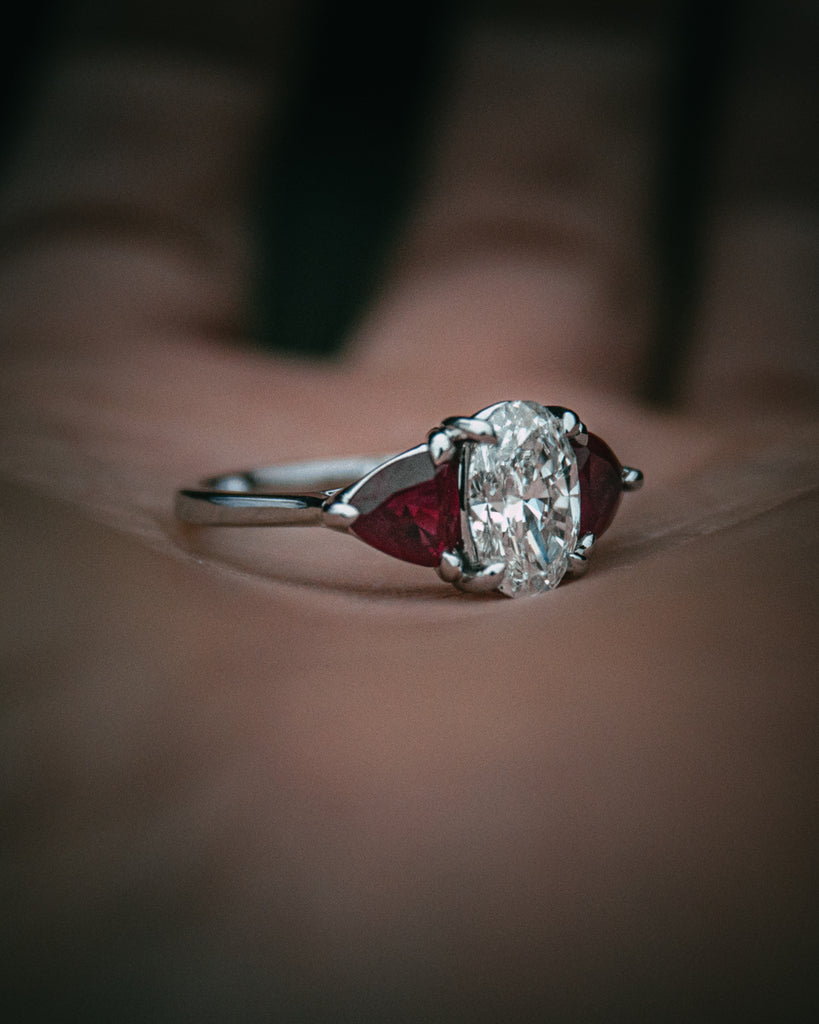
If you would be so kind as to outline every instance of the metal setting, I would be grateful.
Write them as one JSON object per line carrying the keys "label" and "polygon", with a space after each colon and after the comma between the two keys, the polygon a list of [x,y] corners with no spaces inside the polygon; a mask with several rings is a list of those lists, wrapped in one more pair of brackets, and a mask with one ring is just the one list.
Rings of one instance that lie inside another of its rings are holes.
{"label": "metal setting", "polygon": [[622,466],[621,476],[623,484],[623,489],[628,492],[638,491],[643,486],[644,478],[643,473],[638,469],[632,467]]}
{"label": "metal setting", "polygon": [[572,410],[559,406],[547,406],[548,411],[558,418],[561,422],[566,436],[577,444],[584,446],[588,444],[588,432],[586,426]]}
{"label": "metal setting", "polygon": [[461,591],[469,593],[483,593],[499,590],[506,574],[506,567],[504,562],[496,562],[477,568],[470,567],[465,569],[462,577],[454,582],[454,586]]}
{"label": "metal setting", "polygon": [[501,562],[497,562],[484,566],[474,566],[467,563],[461,550],[445,550],[442,555],[440,564],[437,571],[442,580],[452,584],[461,591],[473,593],[497,590],[501,583],[505,574],[505,565]]}
{"label": "metal setting", "polygon": [[443,430],[436,430],[429,435],[428,442],[428,447],[431,459],[436,466],[439,466],[455,457],[457,450],[456,446],[452,438],[448,432]]}
{"label": "metal setting", "polygon": [[344,501],[331,500],[329,505],[325,502],[323,508],[323,525],[342,532],[348,532],[350,528],[359,517],[359,510],[352,505]]}
{"label": "metal setting", "polygon": [[444,550],[441,557],[441,561],[437,571],[442,580],[449,583],[455,584],[460,582],[464,576],[464,565],[462,553],[457,550]]}
{"label": "metal setting", "polygon": [[567,571],[572,577],[578,577],[584,575],[588,568],[588,557],[595,543],[595,536],[591,533],[585,533],[579,540],[577,545],[570,555]]}
{"label": "metal setting", "polygon": [[449,433],[453,440],[461,442],[466,441],[494,444],[498,443],[496,433],[492,425],[485,420],[473,417],[452,417],[442,421],[442,429]]}
{"label": "metal setting", "polygon": [[434,464],[438,466],[453,459],[458,453],[459,446],[468,441],[479,443],[497,444],[497,438],[491,425],[484,420],[462,417],[450,417],[442,422],[440,426],[430,433],[428,440],[429,452]]}
{"label": "metal setting", "polygon": [[[333,495],[332,502],[327,511],[336,506],[342,504],[358,513],[358,509],[355,504],[355,498],[358,492],[375,476],[387,467],[399,463],[420,453],[431,454],[428,444],[422,444],[406,451],[379,461],[371,466],[362,477]],[[352,517],[352,513],[344,513],[344,514]],[[350,521],[354,521],[354,516]]]}
{"label": "metal setting", "polygon": [[[441,579],[466,593],[510,592],[505,560],[487,560],[485,565],[467,555],[464,544],[470,530],[467,470],[471,453],[479,446],[500,444],[497,429],[488,419],[500,408],[522,403],[495,403],[471,417],[449,417],[430,433],[425,443],[393,456],[314,460],[226,474],[205,480],[200,487],[178,491],[175,508],[177,517],[184,522],[206,526],[321,526],[354,536],[351,528],[362,513],[355,496],[387,467],[400,467],[401,462],[427,455],[435,468],[456,460],[458,467],[461,540],[457,547],[444,549],[436,570]],[[574,446],[586,446],[589,434],[585,425],[573,411],[561,406],[541,406],[524,402],[542,410]],[[585,573],[596,538],[589,532],[578,538],[569,552],[565,572],[576,577]],[[623,491],[635,491],[643,484],[643,475],[638,469],[623,466],[621,473]],[[504,444],[509,446],[509,434],[504,434]],[[547,589],[540,584],[534,590]]]}

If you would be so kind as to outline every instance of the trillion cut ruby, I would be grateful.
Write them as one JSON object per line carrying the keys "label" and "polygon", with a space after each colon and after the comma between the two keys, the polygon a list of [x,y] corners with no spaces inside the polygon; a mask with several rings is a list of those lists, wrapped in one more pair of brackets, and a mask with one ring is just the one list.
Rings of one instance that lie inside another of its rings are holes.
{"label": "trillion cut ruby", "polygon": [[461,540],[457,462],[453,461],[436,468],[425,448],[413,451],[387,464],[366,481],[350,496],[350,500],[359,511],[359,515],[351,527],[352,531],[373,547],[391,556],[423,566],[439,566],[443,550],[457,547]]}
{"label": "trillion cut ruby", "polygon": [[587,445],[574,445],[578,465],[581,509],[579,536],[592,532],[597,540],[610,526],[619,505],[623,490],[620,462],[605,442],[595,434],[589,433]]}

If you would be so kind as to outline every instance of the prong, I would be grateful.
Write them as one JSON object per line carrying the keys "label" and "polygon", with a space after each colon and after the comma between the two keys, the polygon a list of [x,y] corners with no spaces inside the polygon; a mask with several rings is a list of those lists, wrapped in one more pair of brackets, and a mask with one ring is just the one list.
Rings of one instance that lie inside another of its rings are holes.
{"label": "prong", "polygon": [[638,490],[642,487],[644,480],[643,473],[638,469],[631,467],[623,466],[621,470],[621,477],[624,491],[634,491]]}
{"label": "prong", "polygon": [[497,444],[497,438],[494,427],[486,420],[462,417],[451,417],[444,420],[440,426],[428,436],[428,445],[431,457],[436,467],[450,460],[455,456],[457,445],[467,441],[482,443]]}
{"label": "prong", "polygon": [[478,568],[464,567],[463,575],[460,580],[454,581],[454,585],[460,590],[471,593],[480,593],[498,589],[503,581],[506,569],[505,563],[497,562]]}
{"label": "prong", "polygon": [[567,569],[567,573],[572,576],[577,577],[581,576],[588,570],[588,555],[592,550],[595,543],[595,535],[588,531],[579,538],[574,549],[570,554]]}
{"label": "prong", "polygon": [[441,427],[450,437],[455,442],[471,441],[480,443],[497,444],[497,437],[495,429],[487,420],[477,418],[459,417],[449,417],[443,421]]}
{"label": "prong", "polygon": [[578,577],[584,575],[588,569],[589,564],[587,558],[583,555],[574,550],[569,557],[567,568],[567,573],[573,577]]}
{"label": "prong", "polygon": [[451,460],[454,456],[456,451],[454,441],[449,431],[444,429],[438,429],[430,434],[428,438],[428,444],[430,455],[434,464],[439,466]]}
{"label": "prong", "polygon": [[547,407],[551,413],[562,421],[563,429],[568,438],[577,444],[584,446],[588,443],[588,432],[586,427],[575,412],[564,407],[554,406]]}
{"label": "prong", "polygon": [[359,511],[353,506],[343,501],[332,502],[323,509],[322,521],[324,526],[346,533],[359,516]]}
{"label": "prong", "polygon": [[442,552],[440,564],[437,570],[442,580],[449,583],[457,584],[463,578],[463,559],[461,553],[456,550],[446,550]]}

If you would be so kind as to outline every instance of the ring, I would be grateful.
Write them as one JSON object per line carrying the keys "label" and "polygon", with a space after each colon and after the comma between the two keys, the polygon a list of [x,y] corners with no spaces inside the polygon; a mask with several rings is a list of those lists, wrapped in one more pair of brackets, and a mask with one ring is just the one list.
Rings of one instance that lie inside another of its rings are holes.
{"label": "ring", "polygon": [[297,463],[222,475],[205,481],[199,488],[178,491],[175,515],[185,522],[210,526],[322,526],[353,535],[382,552],[411,563],[435,568],[443,580],[468,593],[496,591],[513,598],[554,589],[566,575],[577,576],[586,571],[589,552],[611,523],[624,491],[638,490],[644,480],[641,471],[621,464],[610,448],[569,409],[519,400],[496,403],[469,417],[448,417],[419,445],[392,457],[335,459]]}

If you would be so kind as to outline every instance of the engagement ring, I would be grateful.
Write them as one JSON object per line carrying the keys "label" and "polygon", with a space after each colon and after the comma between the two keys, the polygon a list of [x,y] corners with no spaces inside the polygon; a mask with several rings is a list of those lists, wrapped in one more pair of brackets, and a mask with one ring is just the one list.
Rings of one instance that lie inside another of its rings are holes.
{"label": "engagement ring", "polygon": [[469,417],[451,417],[430,433],[426,442],[393,457],[338,459],[297,463],[222,475],[177,495],[176,514],[181,520],[202,525],[237,526],[323,526],[354,535],[385,554],[419,565],[434,567],[443,580],[466,592],[498,591],[512,598],[554,589],[566,574],[577,576],[586,570],[588,555],[615,515],[623,492],[639,489],[644,478],[639,470],[621,465],[611,449],[569,409],[517,400],[497,403]]}

